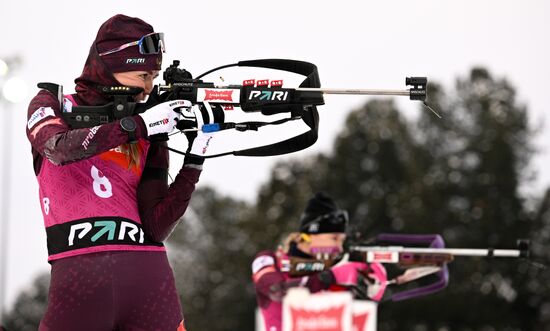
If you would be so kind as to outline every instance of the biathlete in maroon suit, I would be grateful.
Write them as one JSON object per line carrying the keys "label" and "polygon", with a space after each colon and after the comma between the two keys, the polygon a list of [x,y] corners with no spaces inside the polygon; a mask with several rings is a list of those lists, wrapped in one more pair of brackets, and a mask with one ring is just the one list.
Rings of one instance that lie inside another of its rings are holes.
{"label": "biathlete in maroon suit", "polygon": [[[136,97],[139,102],[152,92],[152,82],[160,70],[163,48],[163,36],[142,20],[117,14],[102,25],[92,46],[81,76],[76,79],[76,94],[66,96],[61,104],[57,96],[43,89],[31,102],[28,110],[27,135],[32,147],[34,169],[39,185],[39,195],[47,236],[48,251],[52,272],[47,311],[40,325],[40,330],[92,330],[97,331],[120,330],[185,330],[182,312],[171,267],[168,262],[163,241],[168,237],[187,207],[202,169],[203,157],[191,155],[185,158],[183,166],[172,184],[168,186],[168,152],[157,142],[149,142],[148,137],[155,134],[172,132],[178,116],[176,109],[190,106],[189,101],[181,100],[161,103],[138,115],[91,128],[71,129],[60,116],[63,111],[72,111],[72,107],[102,105],[111,101],[101,90],[102,86],[129,86],[141,88],[145,91]],[[191,136],[189,145],[195,147]]]}
{"label": "biathlete in maroon suit", "polygon": [[[375,280],[385,278],[385,269],[379,264],[368,264],[360,262],[343,262],[333,265],[337,258],[343,251],[343,246],[348,219],[347,212],[338,208],[334,201],[324,193],[318,193],[310,199],[301,218],[300,233],[291,233],[285,243],[285,248],[281,247],[275,252],[267,251],[261,252],[257,255],[252,264],[252,276],[256,289],[257,301],[263,317],[266,331],[280,331],[282,327],[282,300],[288,288],[293,287],[306,287],[313,293],[325,290],[341,290],[359,285],[359,275],[363,274]],[[375,293],[369,290],[369,297],[374,300],[380,300],[384,292],[385,286],[377,286]],[[321,272],[309,272],[303,269],[317,268],[311,263],[323,263]]]}

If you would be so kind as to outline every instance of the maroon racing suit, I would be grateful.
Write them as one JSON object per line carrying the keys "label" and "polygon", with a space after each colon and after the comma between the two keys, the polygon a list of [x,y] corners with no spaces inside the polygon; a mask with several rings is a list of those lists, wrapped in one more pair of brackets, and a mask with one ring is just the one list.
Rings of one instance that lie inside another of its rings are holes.
{"label": "maroon racing suit", "polygon": [[[128,146],[128,135],[116,121],[91,128],[71,129],[62,118],[63,106],[55,95],[43,89],[31,102],[28,111],[27,135],[32,147],[34,170],[38,180],[52,273],[47,309],[39,330],[81,330],[86,331],[133,330],[184,330],[182,311],[172,271],[162,242],[167,238],[187,208],[203,166],[186,161],[171,185],[168,185],[168,151],[160,143],[148,142],[144,123],[140,116],[133,116],[137,126],[136,132],[138,164],[132,164],[129,155],[121,152],[121,145]],[[108,102],[95,85],[111,86],[119,84],[105,67],[93,46],[82,75],[77,80],[76,94],[67,97],[73,105],[102,105]]]}

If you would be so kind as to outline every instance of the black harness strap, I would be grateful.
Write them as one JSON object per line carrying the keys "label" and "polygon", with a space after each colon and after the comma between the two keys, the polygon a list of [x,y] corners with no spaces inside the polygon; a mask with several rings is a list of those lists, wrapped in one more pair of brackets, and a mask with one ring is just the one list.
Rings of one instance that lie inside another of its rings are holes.
{"label": "black harness strap", "polygon": [[[294,152],[308,148],[316,142],[318,138],[318,134],[319,116],[316,105],[300,104],[289,105],[290,113],[299,114],[304,122],[311,130],[294,137],[275,143],[268,145],[232,152],[233,155],[242,156],[265,156],[280,155]],[[306,62],[300,61],[280,59],[266,59],[260,60],[242,61],[237,64],[241,66],[262,67],[272,69],[277,69],[292,72],[306,76],[306,78],[299,86],[304,87],[318,88],[321,86],[317,68],[314,64]],[[280,124],[285,122],[275,123]]]}

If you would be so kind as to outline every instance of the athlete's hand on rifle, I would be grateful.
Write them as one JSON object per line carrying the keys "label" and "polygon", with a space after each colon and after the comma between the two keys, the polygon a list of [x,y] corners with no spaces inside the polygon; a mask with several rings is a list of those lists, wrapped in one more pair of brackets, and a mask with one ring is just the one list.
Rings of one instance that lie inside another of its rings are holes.
{"label": "athlete's hand on rifle", "polygon": [[[201,129],[205,123],[210,123],[213,119],[209,119],[208,112],[203,107],[203,105],[195,105],[188,111],[182,111],[182,115],[178,124],[178,129],[184,130],[188,143],[187,154],[184,160],[184,164],[194,164],[201,165],[204,161],[203,155],[206,154],[208,145],[213,138],[212,134],[202,132]],[[194,128],[198,129],[197,131],[193,130],[186,131],[185,129],[194,129]]]}
{"label": "athlete's hand on rifle", "polygon": [[143,113],[139,114],[142,118],[146,126],[148,136],[164,133],[169,133],[173,131],[180,117],[179,109],[184,108],[182,109],[190,108],[192,105],[190,101],[186,100],[173,100],[169,101],[163,102],[147,110]]}
{"label": "athlete's hand on rifle", "polygon": [[355,297],[362,299],[368,299],[376,301],[380,301],[384,295],[386,287],[388,283],[385,269],[381,264],[377,263],[367,264],[363,262],[349,262],[345,263],[339,264],[330,269],[335,279],[335,284],[347,287],[351,290]]}
{"label": "athlete's hand on rifle", "polygon": [[367,286],[367,297],[375,301],[380,301],[384,294],[388,283],[387,278],[386,270],[382,264],[376,263],[371,263],[369,266],[369,270],[366,278]]}
{"label": "athlete's hand on rifle", "polygon": [[362,262],[345,262],[347,263],[338,264],[330,269],[334,277],[335,281],[337,285],[352,286],[357,286],[359,281],[359,274],[365,274],[369,268],[367,264]]}

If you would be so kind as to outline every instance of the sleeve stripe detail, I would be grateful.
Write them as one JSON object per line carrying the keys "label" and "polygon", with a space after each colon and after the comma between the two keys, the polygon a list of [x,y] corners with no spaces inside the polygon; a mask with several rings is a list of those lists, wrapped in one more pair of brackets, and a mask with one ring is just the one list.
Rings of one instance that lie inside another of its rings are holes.
{"label": "sleeve stripe detail", "polygon": [[276,268],[272,266],[268,267],[266,267],[257,272],[258,273],[253,274],[253,281],[256,283],[264,274],[277,271],[276,270]]}
{"label": "sleeve stripe detail", "polygon": [[33,129],[30,134],[33,137],[35,137],[40,129],[47,125],[57,124],[62,125],[62,122],[60,118],[53,118],[55,119],[51,119],[40,124]]}

